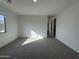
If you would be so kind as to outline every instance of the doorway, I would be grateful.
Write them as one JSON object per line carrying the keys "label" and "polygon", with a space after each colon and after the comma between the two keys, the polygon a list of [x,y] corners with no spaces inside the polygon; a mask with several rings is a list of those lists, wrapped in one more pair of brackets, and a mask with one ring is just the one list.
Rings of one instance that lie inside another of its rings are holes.
{"label": "doorway", "polygon": [[56,18],[52,16],[48,16],[47,27],[47,37],[54,37],[55,39],[56,33]]}

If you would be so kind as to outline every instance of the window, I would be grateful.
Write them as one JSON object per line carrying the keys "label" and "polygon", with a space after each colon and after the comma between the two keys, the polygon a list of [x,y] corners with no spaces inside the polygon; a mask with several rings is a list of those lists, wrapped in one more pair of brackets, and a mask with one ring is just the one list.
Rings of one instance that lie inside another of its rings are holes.
{"label": "window", "polygon": [[0,14],[0,33],[2,33],[6,32],[6,26],[5,15],[4,14]]}

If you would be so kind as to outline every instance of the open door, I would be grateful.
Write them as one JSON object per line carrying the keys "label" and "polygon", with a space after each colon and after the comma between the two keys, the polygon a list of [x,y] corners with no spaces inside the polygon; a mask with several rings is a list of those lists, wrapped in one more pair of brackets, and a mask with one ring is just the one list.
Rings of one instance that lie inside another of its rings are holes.
{"label": "open door", "polygon": [[55,37],[56,35],[56,18],[55,18],[52,16],[48,16],[48,20],[47,27],[47,37]]}
{"label": "open door", "polygon": [[54,26],[53,31],[53,36],[55,39],[56,35],[56,18],[54,18],[54,21],[53,28]]}

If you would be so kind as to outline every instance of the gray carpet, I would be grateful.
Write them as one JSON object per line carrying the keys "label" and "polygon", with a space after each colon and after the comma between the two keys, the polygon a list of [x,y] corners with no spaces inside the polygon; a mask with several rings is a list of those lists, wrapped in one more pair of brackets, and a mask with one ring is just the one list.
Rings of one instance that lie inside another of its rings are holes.
{"label": "gray carpet", "polygon": [[74,51],[70,48],[62,43],[56,39],[52,38],[46,38],[44,39],[39,40],[23,45],[22,46],[23,42],[27,39],[20,39],[16,40],[13,42],[0,49],[0,59],[79,59],[79,54],[78,53]]}

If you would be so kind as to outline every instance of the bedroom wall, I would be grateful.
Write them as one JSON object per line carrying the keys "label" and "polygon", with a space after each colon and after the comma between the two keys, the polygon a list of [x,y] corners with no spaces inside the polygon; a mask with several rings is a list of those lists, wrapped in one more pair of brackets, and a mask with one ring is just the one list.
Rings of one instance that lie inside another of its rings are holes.
{"label": "bedroom wall", "polygon": [[47,16],[18,16],[19,20],[18,18],[19,26],[19,37],[34,37],[38,35],[38,36],[45,37],[47,36]]}
{"label": "bedroom wall", "polygon": [[57,21],[56,34],[56,38],[65,44],[70,47],[74,50],[78,52],[79,52],[79,1],[77,2],[70,7],[64,10],[64,11],[57,15]]}
{"label": "bedroom wall", "polygon": [[0,47],[2,47],[16,39],[18,36],[18,25],[17,18],[16,14],[7,9],[0,5],[0,11],[1,13],[5,13],[6,17],[6,31],[8,32],[4,33],[1,33],[0,36]]}

